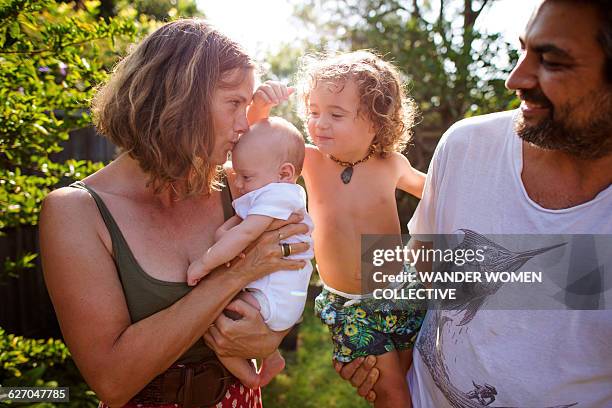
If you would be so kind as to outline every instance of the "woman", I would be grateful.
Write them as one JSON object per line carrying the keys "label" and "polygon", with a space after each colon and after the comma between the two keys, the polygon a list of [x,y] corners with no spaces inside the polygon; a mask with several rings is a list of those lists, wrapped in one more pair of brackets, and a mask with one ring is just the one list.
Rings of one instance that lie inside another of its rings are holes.
{"label": "woman", "polygon": [[[259,390],[244,391],[242,385],[229,382],[227,372],[219,365],[214,354],[260,359],[274,351],[285,333],[271,333],[256,310],[240,300],[231,301],[244,285],[278,269],[301,269],[303,261],[283,259],[279,239],[308,230],[296,216],[263,234],[242,259],[236,260],[229,267],[213,271],[192,290],[185,284],[188,265],[214,243],[214,231],[232,214],[228,190],[222,188],[218,169],[240,136],[248,127],[246,112],[252,98],[254,83],[254,65],[246,53],[236,44],[200,20],[184,20],[168,23],[149,36],[118,65],[107,84],[98,92],[92,107],[97,128],[124,151],[108,166],[72,186],[54,191],[45,199],[40,220],[40,235],[44,275],[67,345],[86,382],[108,406],[201,406],[215,403],[260,406]],[[225,308],[242,316],[241,320],[228,319],[222,312]],[[292,253],[306,251],[307,244],[292,244]]]}

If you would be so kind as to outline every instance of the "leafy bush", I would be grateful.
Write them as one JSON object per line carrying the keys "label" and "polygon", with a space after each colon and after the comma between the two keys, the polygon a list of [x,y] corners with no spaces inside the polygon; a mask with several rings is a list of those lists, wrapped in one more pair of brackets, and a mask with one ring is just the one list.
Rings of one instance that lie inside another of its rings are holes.
{"label": "leafy bush", "polygon": [[[70,131],[91,125],[91,119],[86,108],[93,94],[94,86],[106,78],[105,64],[109,64],[116,60],[115,44],[118,39],[133,40],[139,32],[132,20],[116,18],[107,21],[95,19],[94,12],[97,2],[85,2],[86,9],[75,10],[74,4],[58,3],[52,0],[11,0],[0,6],[0,119],[0,230],[23,225],[36,225],[41,201],[59,181],[81,178],[100,168],[102,164],[73,160],[58,162],[52,156],[61,151],[60,143],[68,139]],[[5,260],[5,267],[12,271],[15,266],[28,267],[32,265],[33,254],[22,254],[24,259]]]}
{"label": "leafy bush", "polygon": [[[136,24],[133,19],[117,18],[99,20],[96,16],[99,3],[92,1],[79,2],[84,8],[77,9],[73,3],[61,3],[51,0],[10,0],[0,3],[0,136],[0,235],[8,228],[18,228],[24,225],[37,225],[41,201],[51,189],[61,183],[84,177],[102,166],[102,164],[70,159],[61,161],[56,156],[62,150],[61,143],[69,139],[69,132],[92,125],[87,109],[96,85],[106,78],[108,69],[116,60],[120,49],[149,27],[141,23]],[[97,407],[97,398],[84,382],[67,349],[61,340],[40,340],[28,339],[7,333],[0,327],[0,383],[4,386],[27,386],[70,387],[70,407]],[[2,275],[16,277],[21,269],[33,267],[36,254],[24,253],[15,259],[4,259]],[[50,407],[55,405],[46,403],[32,406]]]}
{"label": "leafy bush", "polygon": [[[70,402],[57,405],[75,407],[97,407],[98,401],[95,395],[84,382],[70,355],[69,351],[62,341],[56,339],[40,340],[28,339],[7,333],[0,327],[0,384],[5,387],[69,387]],[[51,403],[29,404],[35,407],[52,407],[57,406]]]}

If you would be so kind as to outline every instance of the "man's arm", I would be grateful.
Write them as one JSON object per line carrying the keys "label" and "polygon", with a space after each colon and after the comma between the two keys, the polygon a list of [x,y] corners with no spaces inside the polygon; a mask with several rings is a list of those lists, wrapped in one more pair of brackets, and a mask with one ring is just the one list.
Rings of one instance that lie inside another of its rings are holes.
{"label": "man's arm", "polygon": [[379,370],[375,367],[377,361],[376,356],[372,355],[365,357],[361,357],[345,364],[341,363],[336,360],[333,360],[334,369],[343,379],[349,381],[353,387],[357,388],[358,395],[365,398],[369,402],[374,402],[376,398],[376,394],[373,388],[378,380],[380,374]]}

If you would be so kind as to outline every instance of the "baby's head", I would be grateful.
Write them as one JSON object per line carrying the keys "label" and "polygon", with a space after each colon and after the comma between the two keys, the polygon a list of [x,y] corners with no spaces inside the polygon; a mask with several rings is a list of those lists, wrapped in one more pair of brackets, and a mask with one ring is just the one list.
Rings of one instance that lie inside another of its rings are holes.
{"label": "baby's head", "polygon": [[356,149],[362,145],[352,147],[350,137],[363,139],[356,142],[366,146],[374,145],[377,152],[382,158],[395,151],[401,152],[409,142],[417,113],[416,103],[406,96],[397,68],[369,51],[362,50],[325,58],[306,58],[301,71],[300,87],[304,111],[307,116],[309,133],[315,144],[322,150],[333,155],[351,148]]}
{"label": "baby's head", "polygon": [[274,182],[295,183],[301,172],[305,154],[305,144],[302,135],[290,122],[278,117],[272,117],[256,123],[250,127],[249,131],[242,136],[232,151],[232,165],[236,174],[235,185],[241,195],[252,191]]}

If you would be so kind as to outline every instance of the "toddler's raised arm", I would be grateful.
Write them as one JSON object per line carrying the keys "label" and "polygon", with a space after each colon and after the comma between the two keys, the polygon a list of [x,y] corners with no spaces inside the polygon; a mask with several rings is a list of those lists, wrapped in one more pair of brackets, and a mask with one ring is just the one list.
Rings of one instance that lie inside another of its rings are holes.
{"label": "toddler's raised arm", "polygon": [[247,113],[247,118],[249,125],[251,125],[262,119],[268,118],[272,107],[276,106],[285,101],[287,101],[289,96],[294,92],[294,88],[285,85],[277,81],[267,81],[258,87],[253,96],[253,100]]}

